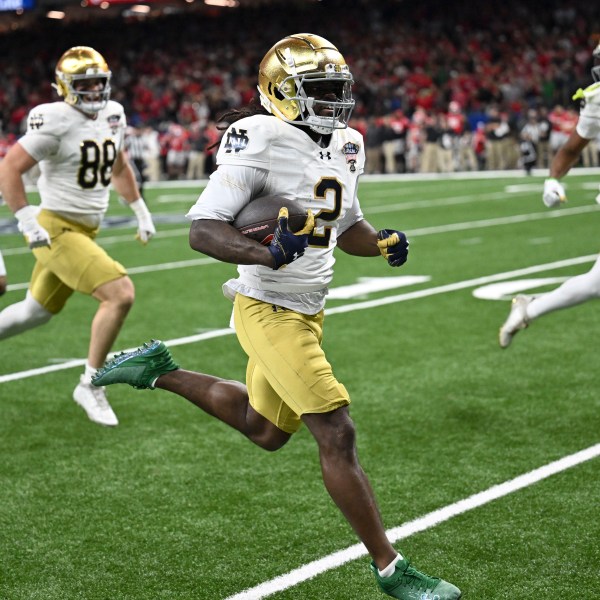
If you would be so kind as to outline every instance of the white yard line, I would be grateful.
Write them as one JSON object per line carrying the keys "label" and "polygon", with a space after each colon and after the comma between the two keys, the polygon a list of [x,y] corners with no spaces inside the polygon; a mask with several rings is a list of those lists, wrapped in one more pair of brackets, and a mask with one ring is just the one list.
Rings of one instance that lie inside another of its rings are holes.
{"label": "white yard line", "polygon": [[[558,261],[491,275],[485,276],[421,290],[365,301],[352,303],[326,309],[326,315],[345,313],[368,309],[415,299],[482,285],[503,280],[594,261],[598,256],[595,254]],[[7,374],[0,376],[0,384],[84,365],[85,359],[75,359],[66,362]],[[233,334],[232,330],[227,328],[171,340],[163,340],[167,346],[183,345]],[[211,259],[197,259],[201,260],[213,260]]]}
{"label": "white yard line", "polygon": [[354,303],[326,309],[326,314],[328,315],[367,309],[395,303],[439,294],[482,285],[498,281],[564,267],[595,261],[599,256],[595,254],[538,265],[501,273],[476,278],[407,293]]}
{"label": "white yard line", "polygon": [[[435,226],[405,231],[408,237],[413,237],[448,232],[491,227],[523,222],[552,219],[600,211],[600,207],[597,203],[583,206],[559,209],[551,211],[546,210],[537,212],[490,219]],[[435,208],[485,200],[497,200],[507,196],[502,193],[468,196],[460,196],[434,200],[377,205],[363,208],[365,215],[397,212],[410,209],[421,208]],[[119,243],[137,243],[131,233],[101,237],[97,239],[98,244],[104,247]],[[189,235],[189,227],[184,227],[156,232],[155,240]],[[7,256],[27,254],[31,252],[25,245],[12,248],[3,248],[2,252],[5,257]]]}
{"label": "white yard line", "polygon": [[[24,371],[11,373],[0,376],[0,384],[8,382],[46,374],[49,373],[77,367],[81,366],[85,364],[86,359],[73,359],[62,363],[31,369]],[[181,338],[166,341],[165,343],[169,346],[185,345],[209,339],[231,335],[235,332],[231,328],[215,330]],[[136,348],[131,348],[124,351],[131,351]],[[113,352],[110,356],[114,356]]]}
{"label": "white yard line", "polygon": [[405,232],[408,238],[424,235],[483,228],[495,226],[559,218],[567,216],[596,212],[600,212],[600,205],[587,205],[578,207],[518,215],[458,223],[427,227],[411,230]]}
{"label": "white yard line", "polygon": [[[505,482],[441,508],[386,532],[389,540],[393,543],[429,529],[452,518],[525,488],[554,475],[600,456],[600,443],[555,461]],[[295,569],[285,574],[229,597],[225,600],[259,600],[285,590],[327,571],[369,554],[363,544],[356,544]]]}
{"label": "white yard line", "polygon": [[[591,205],[547,212],[532,213],[498,218],[428,227],[405,231],[408,238],[456,231],[464,231],[502,225],[527,222],[546,219],[551,219],[600,211],[600,205]],[[216,263],[215,259],[203,258],[182,261],[128,268],[128,274],[134,274],[190,267]],[[130,235],[106,237],[98,242],[102,245],[130,240]],[[156,234],[159,237],[170,237],[187,234],[189,229],[178,229]],[[30,285],[26,282],[8,284],[6,292],[11,292],[26,289]],[[374,207],[368,212],[384,212],[383,207],[389,212],[403,209],[403,204],[382,207]],[[3,256],[31,252],[28,248],[3,249]]]}

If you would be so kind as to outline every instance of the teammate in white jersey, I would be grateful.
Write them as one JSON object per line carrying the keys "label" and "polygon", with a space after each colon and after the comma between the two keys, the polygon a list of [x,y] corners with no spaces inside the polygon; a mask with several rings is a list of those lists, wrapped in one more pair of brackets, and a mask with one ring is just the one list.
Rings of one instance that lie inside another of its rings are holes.
{"label": "teammate in white jersey", "polygon": [[[550,168],[550,177],[544,182],[543,203],[549,207],[555,207],[566,201],[566,192],[559,179],[566,175],[579,158],[582,151],[590,141],[600,136],[600,42],[593,52],[595,63],[591,73],[596,82],[584,90],[579,90],[572,99],[581,99],[583,104],[577,125],[565,144],[561,147],[553,159]],[[499,343],[502,348],[507,348],[511,343],[514,336],[521,330],[527,328],[532,321],[548,313],[580,304],[589,300],[600,297],[600,255],[589,272],[569,279],[556,289],[551,292],[538,297],[521,294],[513,298],[511,310],[499,333]],[[600,193],[595,200],[600,204]]]}
{"label": "teammate in white jersey", "polygon": [[[281,448],[304,422],[318,444],[324,483],[331,496],[373,558],[372,567],[381,589],[391,596],[408,600],[415,597],[457,600],[461,592],[454,585],[416,570],[396,551],[387,539],[371,486],[357,459],[354,426],[348,411],[350,400],[346,388],[336,379],[321,346],[325,298],[332,275],[334,246],[357,256],[384,256],[392,267],[405,263],[409,248],[404,233],[392,230],[376,231],[362,216],[357,196],[358,178],[363,170],[365,158],[362,135],[346,126],[354,105],[351,93],[352,75],[342,55],[330,42],[313,34],[297,34],[282,39],[265,55],[259,69],[259,92],[264,112],[250,110],[234,111],[217,155],[218,168],[188,216],[192,219],[189,242],[195,250],[239,266],[239,277],[224,284],[225,295],[234,300],[234,323],[239,342],[248,356],[246,385],[178,368],[163,342],[154,341],[112,360],[92,379],[96,385],[126,383],[142,389],[158,387],[179,394],[203,410],[235,428],[259,446],[271,451]],[[230,224],[241,209],[255,197],[274,194],[297,202],[311,212],[301,233],[288,232],[286,210],[280,212],[279,226],[269,247],[245,238]]]}
{"label": "teammate in white jersey", "polygon": [[[73,393],[74,400],[82,406],[91,420],[103,425],[116,426],[118,420],[107,400],[104,390],[91,385],[91,376],[104,363],[134,300],[134,287],[123,266],[111,258],[94,240],[108,205],[110,184],[127,201],[138,219],[138,237],[145,245],[155,232],[152,218],[141,196],[132,170],[123,151],[124,134],[126,123],[123,107],[110,99],[110,71],[104,58],[92,48],[79,46],[67,50],[57,63],[55,88],[64,100],[34,107],[29,114],[26,134],[14,145],[0,164],[0,189],[8,206],[14,213],[36,260],[25,300],[9,306],[0,313],[0,340],[46,323],[61,310],[74,290],[93,296],[100,304],[92,322],[88,356],[84,371]],[[40,208],[28,203],[22,176],[38,162],[41,174],[37,183],[41,199]]]}

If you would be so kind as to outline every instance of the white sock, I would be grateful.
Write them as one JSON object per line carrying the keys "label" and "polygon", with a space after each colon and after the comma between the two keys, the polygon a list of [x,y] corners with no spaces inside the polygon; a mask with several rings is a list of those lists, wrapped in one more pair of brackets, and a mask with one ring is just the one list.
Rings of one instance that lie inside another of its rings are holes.
{"label": "white sock", "polygon": [[90,366],[88,362],[86,360],[85,367],[85,368],[83,376],[83,383],[90,385],[92,377],[96,372],[98,368],[99,367],[94,367]]}
{"label": "white sock", "polygon": [[389,577],[394,574],[396,564],[401,560],[403,560],[403,556],[400,554],[398,554],[389,565],[382,570],[378,570],[380,577]]}

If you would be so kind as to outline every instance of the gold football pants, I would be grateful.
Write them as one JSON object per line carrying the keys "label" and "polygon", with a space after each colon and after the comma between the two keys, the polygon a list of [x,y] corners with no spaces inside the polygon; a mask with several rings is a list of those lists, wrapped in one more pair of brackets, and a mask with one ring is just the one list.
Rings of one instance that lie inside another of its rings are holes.
{"label": "gold football pants", "polygon": [[51,247],[43,247],[32,249],[36,260],[30,282],[30,291],[34,299],[52,314],[59,313],[74,290],[89,295],[101,285],[126,275],[126,270],[121,264],[111,258],[94,240],[98,230],[68,220],[50,211],[42,210],[37,218],[40,225],[47,230],[51,238]]}
{"label": "gold football pants", "polygon": [[313,317],[237,294],[234,303],[234,321],[238,340],[249,358],[247,367],[246,380],[251,406],[260,414],[287,433],[294,433],[301,425],[301,415],[308,413],[326,413],[351,403],[345,387],[337,381],[321,346],[323,330],[323,311]]}

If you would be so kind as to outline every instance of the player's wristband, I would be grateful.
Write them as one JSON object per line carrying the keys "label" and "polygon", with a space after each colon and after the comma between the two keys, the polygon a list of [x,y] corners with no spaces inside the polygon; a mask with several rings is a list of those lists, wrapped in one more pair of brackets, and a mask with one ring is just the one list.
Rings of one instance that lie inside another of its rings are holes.
{"label": "player's wristband", "polygon": [[129,205],[132,210],[136,216],[140,221],[151,218],[150,213],[144,200],[141,197],[136,200],[130,203]]}
{"label": "player's wristband", "polygon": [[37,216],[39,213],[39,208],[29,204],[14,212],[15,216],[24,231],[38,226],[37,220]]}

